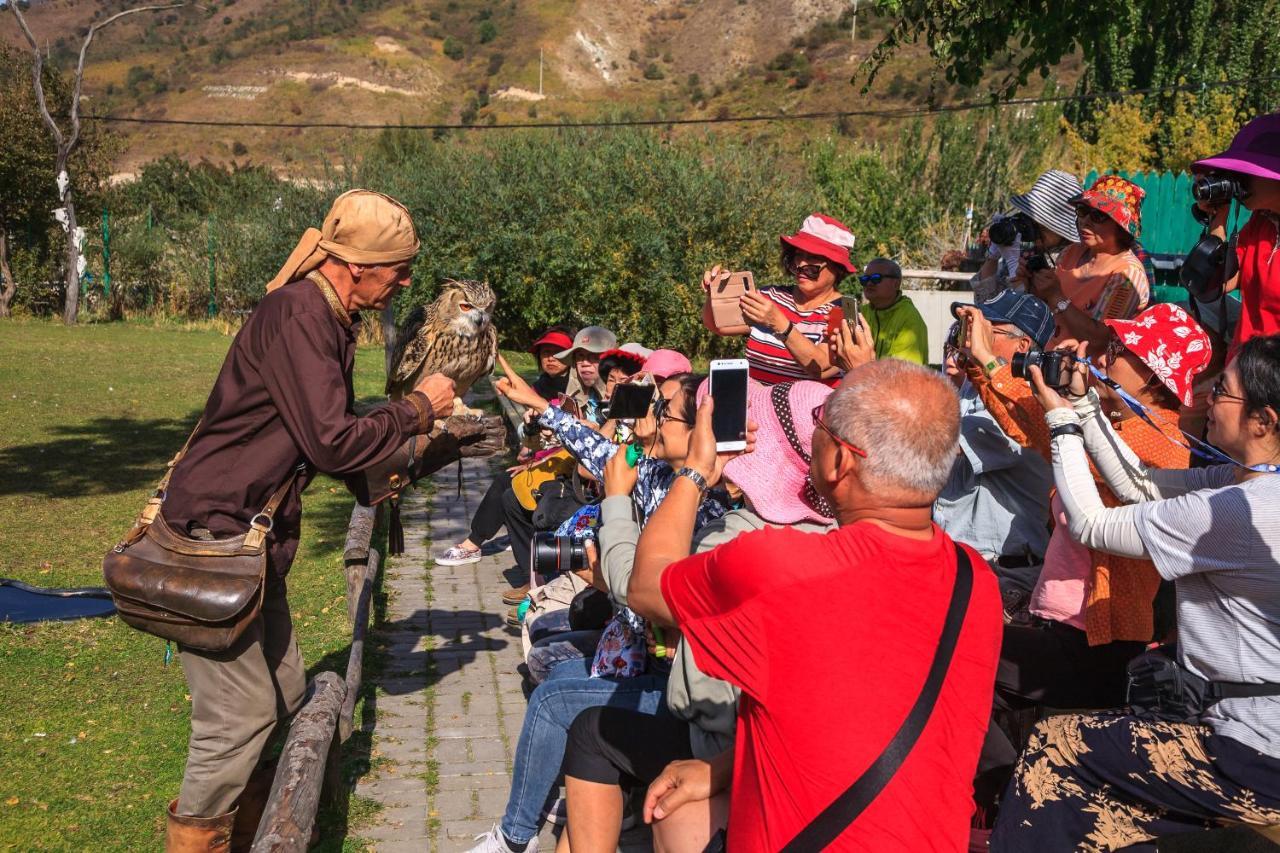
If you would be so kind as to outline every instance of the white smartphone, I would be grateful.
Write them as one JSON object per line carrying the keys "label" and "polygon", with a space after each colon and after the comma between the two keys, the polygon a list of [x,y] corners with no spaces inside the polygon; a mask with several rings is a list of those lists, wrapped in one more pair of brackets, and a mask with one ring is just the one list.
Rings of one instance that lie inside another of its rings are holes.
{"label": "white smartphone", "polygon": [[747,359],[718,359],[710,362],[709,391],[715,402],[712,425],[716,441],[716,449],[720,452],[742,451],[746,448],[748,373],[749,365]]}

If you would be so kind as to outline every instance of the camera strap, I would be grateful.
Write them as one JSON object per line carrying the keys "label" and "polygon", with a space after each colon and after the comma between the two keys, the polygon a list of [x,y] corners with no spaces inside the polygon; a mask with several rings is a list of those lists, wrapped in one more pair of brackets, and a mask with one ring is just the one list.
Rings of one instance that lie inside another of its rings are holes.
{"label": "camera strap", "polygon": [[[1133,412],[1152,427],[1169,441],[1186,449],[1193,455],[1216,464],[1231,464],[1246,470],[1262,473],[1280,473],[1280,465],[1268,464],[1261,464],[1250,466],[1241,463],[1207,442],[1189,434],[1155,414],[1146,406],[1122,388],[1119,384],[1096,367],[1091,359],[1085,358],[1084,362],[1094,377],[1113,391],[1124,401]],[[1185,437],[1185,441],[1180,441],[1169,434],[1170,429]]]}

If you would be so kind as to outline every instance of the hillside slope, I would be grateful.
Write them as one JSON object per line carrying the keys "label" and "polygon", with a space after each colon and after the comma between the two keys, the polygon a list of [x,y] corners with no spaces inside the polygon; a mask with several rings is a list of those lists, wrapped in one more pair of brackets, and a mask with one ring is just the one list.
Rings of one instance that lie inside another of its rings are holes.
{"label": "hillside slope", "polygon": [[[134,15],[102,31],[94,42],[86,75],[86,113],[174,119],[310,123],[505,123],[618,116],[669,117],[731,115],[778,111],[923,104],[930,91],[943,98],[967,94],[945,88],[921,47],[908,46],[882,74],[870,98],[848,83],[885,24],[860,12],[857,43],[850,41],[848,0],[383,0],[220,0],[210,5]],[[114,124],[127,141],[117,166],[124,173],[163,153],[217,161],[262,162],[300,172],[338,163],[370,131],[193,127]],[[59,67],[69,68],[85,27],[130,4],[119,0],[33,0],[27,18]],[[0,14],[0,39],[19,44],[16,23]],[[879,133],[879,126],[865,124],[857,132]],[[1055,76],[1074,76],[1069,64]]]}

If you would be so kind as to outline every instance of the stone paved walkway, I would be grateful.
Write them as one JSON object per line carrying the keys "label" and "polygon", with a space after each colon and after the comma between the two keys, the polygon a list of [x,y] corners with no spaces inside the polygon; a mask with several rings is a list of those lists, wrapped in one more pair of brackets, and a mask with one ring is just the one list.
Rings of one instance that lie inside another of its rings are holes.
{"label": "stone paved walkway", "polygon": [[[357,783],[356,793],[383,804],[374,824],[355,833],[372,841],[378,853],[443,853],[470,849],[476,835],[486,832],[503,814],[510,786],[511,764],[527,705],[516,668],[523,662],[519,634],[505,627],[501,595],[513,565],[511,551],[490,546],[480,563],[456,567],[436,567],[431,556],[467,536],[471,515],[490,483],[491,469],[485,460],[464,460],[461,496],[454,466],[438,473],[431,496],[417,490],[403,500],[401,517],[405,532],[405,554],[386,560],[383,586],[389,598],[379,636],[387,646],[388,661],[378,679],[373,728],[373,769]],[[622,848],[627,851],[650,850],[647,828],[625,833]],[[556,840],[549,823],[541,834],[541,850],[553,851]]]}

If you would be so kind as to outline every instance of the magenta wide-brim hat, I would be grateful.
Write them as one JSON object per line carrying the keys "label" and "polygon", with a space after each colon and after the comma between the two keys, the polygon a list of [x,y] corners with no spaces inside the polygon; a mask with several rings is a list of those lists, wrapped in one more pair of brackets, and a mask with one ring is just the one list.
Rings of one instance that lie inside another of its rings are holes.
{"label": "magenta wide-brim hat", "polygon": [[[757,514],[767,522],[782,525],[807,521],[829,524],[833,521],[809,504],[804,497],[809,480],[809,462],[796,452],[786,434],[772,402],[772,388],[751,380],[748,389],[748,419],[757,425],[755,449],[731,459],[725,466],[725,477],[741,488]],[[799,381],[791,384],[788,394],[796,438],[807,455],[812,453],[812,439],[815,426],[811,412],[824,402],[834,389],[819,382]],[[706,394],[707,382],[699,390],[699,403]]]}
{"label": "magenta wide-brim hat", "polygon": [[1190,170],[1197,172],[1223,170],[1276,180],[1280,180],[1280,113],[1271,113],[1256,118],[1248,123],[1236,134],[1227,150],[1218,155],[1193,163]]}

